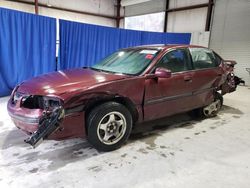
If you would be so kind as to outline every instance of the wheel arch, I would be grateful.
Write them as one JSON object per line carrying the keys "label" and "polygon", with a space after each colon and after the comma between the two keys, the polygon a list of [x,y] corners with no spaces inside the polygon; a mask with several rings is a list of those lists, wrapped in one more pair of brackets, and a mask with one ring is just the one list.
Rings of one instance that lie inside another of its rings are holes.
{"label": "wheel arch", "polygon": [[139,118],[139,113],[137,109],[136,110],[136,106],[129,98],[122,96],[117,95],[113,95],[111,96],[107,96],[100,98],[95,98],[89,101],[86,105],[84,109],[85,113],[85,124],[86,134],[87,132],[87,118],[90,112],[97,106],[107,102],[115,102],[119,103],[123,105],[128,109],[131,114],[133,122],[133,125]]}

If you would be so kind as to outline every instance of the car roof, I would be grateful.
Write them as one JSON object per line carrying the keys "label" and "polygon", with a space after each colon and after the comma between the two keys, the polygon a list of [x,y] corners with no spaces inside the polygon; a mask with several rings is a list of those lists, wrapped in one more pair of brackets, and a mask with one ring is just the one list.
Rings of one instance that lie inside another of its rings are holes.
{"label": "car roof", "polygon": [[171,48],[179,48],[183,47],[186,48],[190,47],[203,48],[207,48],[205,47],[196,45],[192,45],[178,44],[153,44],[149,45],[144,45],[132,47],[126,48],[127,49],[148,49],[163,50]]}

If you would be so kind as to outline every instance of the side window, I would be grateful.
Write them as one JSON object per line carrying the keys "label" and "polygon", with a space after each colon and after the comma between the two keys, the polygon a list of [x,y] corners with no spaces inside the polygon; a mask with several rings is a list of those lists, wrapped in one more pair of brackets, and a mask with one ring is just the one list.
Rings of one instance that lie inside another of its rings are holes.
{"label": "side window", "polygon": [[213,52],[215,57],[217,66],[219,66],[222,62],[223,60],[217,53]]}
{"label": "side window", "polygon": [[190,68],[190,63],[189,55],[186,49],[178,49],[171,51],[164,55],[163,57],[156,66],[157,67],[162,67],[170,70],[173,72],[180,72],[191,69]]}
{"label": "side window", "polygon": [[215,67],[217,66],[215,57],[213,53],[213,52],[208,49],[202,48],[190,48],[190,53],[192,58],[194,69],[203,69]]}

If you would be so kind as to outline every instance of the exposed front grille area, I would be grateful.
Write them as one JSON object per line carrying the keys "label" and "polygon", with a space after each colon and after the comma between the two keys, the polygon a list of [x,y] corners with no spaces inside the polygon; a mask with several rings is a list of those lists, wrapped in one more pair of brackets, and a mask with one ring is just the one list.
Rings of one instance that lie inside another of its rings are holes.
{"label": "exposed front grille area", "polygon": [[16,91],[13,96],[12,99],[12,104],[16,104],[19,99],[20,101],[23,95],[24,97],[24,94]]}
{"label": "exposed front grille area", "polygon": [[26,94],[16,91],[13,96],[11,100],[13,105],[16,105],[19,100],[20,102],[20,106],[25,108],[32,109],[43,109],[44,107],[43,103],[43,99],[42,96],[24,95]]}
{"label": "exposed front grille area", "polygon": [[41,96],[36,96],[30,95],[30,96],[22,98],[21,105],[22,107],[30,109],[44,109],[43,101],[43,97]]}

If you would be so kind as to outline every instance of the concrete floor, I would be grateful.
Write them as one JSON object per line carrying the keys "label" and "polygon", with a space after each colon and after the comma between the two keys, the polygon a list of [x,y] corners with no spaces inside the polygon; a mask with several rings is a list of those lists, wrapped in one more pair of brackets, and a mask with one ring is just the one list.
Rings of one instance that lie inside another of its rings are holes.
{"label": "concrete floor", "polygon": [[22,141],[26,138],[11,122],[6,110],[6,102],[8,98],[0,98],[0,187],[82,187],[124,187],[161,188],[172,187],[199,188],[203,187],[249,188],[250,182],[250,88],[246,87],[239,87],[237,91],[224,97],[224,105],[223,109],[217,117],[211,119],[199,120],[193,120],[185,114],[145,124],[134,130],[127,144],[117,151],[106,153],[101,153],[92,148],[85,140],[78,139],[74,139],[63,141],[44,141],[38,148],[33,149]]}

